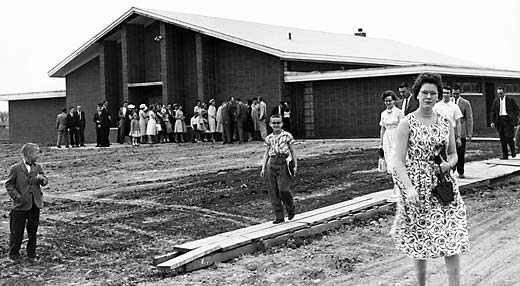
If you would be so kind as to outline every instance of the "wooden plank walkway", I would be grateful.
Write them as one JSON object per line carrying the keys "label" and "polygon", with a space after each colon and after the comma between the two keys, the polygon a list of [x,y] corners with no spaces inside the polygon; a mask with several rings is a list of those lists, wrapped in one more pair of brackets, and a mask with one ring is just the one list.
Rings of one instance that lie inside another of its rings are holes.
{"label": "wooden plank walkway", "polygon": [[[303,213],[297,214],[292,221],[274,225],[270,222],[256,225],[177,245],[173,252],[155,257],[152,262],[159,270],[165,271],[179,269],[186,271],[191,271],[208,266],[216,262],[225,261],[247,253],[251,253],[263,248],[275,245],[292,237],[301,237],[311,235],[335,228],[352,220],[353,215],[369,214],[392,205],[386,201],[391,195],[393,190],[385,190],[358,197],[353,199]],[[466,178],[457,180],[461,189],[475,187],[488,184],[494,180],[513,175],[520,174],[520,154],[518,159],[502,160],[495,159],[477,162],[470,162],[466,164]]]}

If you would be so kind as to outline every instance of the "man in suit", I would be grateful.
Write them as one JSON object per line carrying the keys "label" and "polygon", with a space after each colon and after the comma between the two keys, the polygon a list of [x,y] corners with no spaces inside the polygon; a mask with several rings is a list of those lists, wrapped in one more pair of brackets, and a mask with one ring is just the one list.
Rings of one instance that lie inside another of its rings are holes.
{"label": "man in suit", "polygon": [[109,137],[110,135],[110,131],[111,119],[112,119],[109,107],[109,103],[108,100],[104,100],[102,104],[102,111],[106,116],[102,117],[107,119],[108,123],[109,124],[104,124],[102,130],[102,140],[104,143],[102,147],[109,147],[110,145]]}
{"label": "man in suit", "polygon": [[74,107],[70,107],[69,114],[67,114],[67,129],[69,133],[71,147],[79,147],[79,138],[78,134],[79,124],[79,117],[77,113],[76,112]]}
{"label": "man in suit", "polygon": [[82,107],[78,105],[76,109],[76,110],[78,117],[79,122],[78,129],[78,133],[79,143],[81,147],[85,147],[84,142],[84,132],[86,124],[85,115],[84,111],[82,111]]}
{"label": "man in suit", "polygon": [[108,114],[105,110],[104,112],[103,104],[99,103],[97,108],[97,112],[95,113],[93,121],[95,122],[96,126],[97,143],[96,147],[109,147],[110,145],[108,140],[108,136],[105,131],[109,128],[109,118]]}
{"label": "man in suit", "polygon": [[32,262],[37,261],[36,250],[37,229],[39,224],[40,210],[42,207],[42,193],[40,187],[47,185],[48,181],[40,164],[36,163],[40,152],[39,145],[32,143],[27,143],[22,148],[23,160],[11,166],[8,177],[5,183],[6,190],[13,202],[10,214],[10,237],[8,255],[13,262],[18,263],[20,259],[20,255],[19,251],[23,240],[24,229],[27,229],[28,238],[27,247],[27,253],[28,259]]}
{"label": "man in suit", "polygon": [[456,84],[452,90],[452,94],[455,102],[458,106],[461,111],[462,115],[460,119],[460,129],[461,143],[457,147],[458,163],[457,161],[456,169],[458,173],[460,178],[465,178],[464,171],[466,144],[467,141],[471,141],[472,137],[473,129],[473,117],[472,108],[470,102],[464,98],[460,97],[460,87]]}
{"label": "man in suit", "polygon": [[509,145],[511,152],[511,156],[514,158],[516,154],[514,142],[514,127],[516,124],[519,111],[516,101],[512,98],[506,96],[503,88],[498,86],[497,91],[498,98],[496,98],[493,104],[491,112],[491,128],[496,127],[498,130],[502,147],[503,156],[501,159],[508,160],[508,151],[507,146]]}
{"label": "man in suit", "polygon": [[223,127],[222,140],[223,138],[223,144],[232,144],[231,117],[231,112],[229,108],[230,104],[229,102],[223,102],[222,108],[221,111],[221,119]]}
{"label": "man in suit", "polygon": [[130,121],[128,107],[128,102],[124,100],[122,108],[121,106],[118,113],[119,118],[118,127],[118,143],[122,144],[125,143],[126,136],[129,136],[130,128]]}
{"label": "man in suit", "polygon": [[399,88],[399,92],[401,96],[401,100],[397,103],[397,107],[401,109],[405,115],[406,115],[416,110],[419,106],[419,104],[416,98],[412,95],[409,86],[410,85],[406,82],[402,82]]}
{"label": "man in suit", "polygon": [[240,100],[242,99],[237,98],[236,100],[237,112],[236,120],[237,124],[238,134],[238,143],[240,144],[247,141],[246,140],[244,133],[246,131],[244,130],[248,115],[249,111],[247,105]]}
{"label": "man in suit", "polygon": [[57,148],[61,148],[61,143],[65,143],[67,148],[69,147],[68,142],[67,120],[67,112],[66,108],[63,108],[61,113],[57,116],[56,122],[56,126],[58,134],[57,139]]}

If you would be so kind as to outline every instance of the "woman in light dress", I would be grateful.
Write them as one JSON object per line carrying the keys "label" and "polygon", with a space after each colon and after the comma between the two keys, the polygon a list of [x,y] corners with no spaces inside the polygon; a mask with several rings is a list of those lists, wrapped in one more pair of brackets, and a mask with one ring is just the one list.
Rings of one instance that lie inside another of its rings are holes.
{"label": "woman in light dress", "polygon": [[182,105],[174,106],[174,114],[175,119],[174,130],[173,129],[174,135],[174,141],[177,143],[182,142],[180,143],[184,143],[184,134],[187,130],[185,122],[185,117],[182,110],[183,109]]}
{"label": "woman in light dress", "polygon": [[147,135],[146,135],[148,119],[148,115],[147,108],[146,104],[140,104],[139,117],[140,138],[140,143],[143,144],[147,143]]}
{"label": "woman in light dress", "polygon": [[146,134],[148,137],[148,143],[152,144],[156,143],[157,127],[157,123],[155,111],[155,106],[150,104],[148,114],[148,121],[146,130]]}
{"label": "woman in light dress", "polygon": [[[379,123],[380,127],[380,148],[382,148],[384,152],[384,158],[387,165],[387,172],[392,175],[394,163],[393,162],[395,155],[396,133],[399,122],[404,117],[404,113],[394,105],[397,98],[396,94],[392,90],[388,90],[382,93],[381,97],[386,107],[384,111],[381,112],[381,118]],[[394,181],[393,194],[388,201],[396,202],[399,196],[398,193],[398,189]]]}
{"label": "woman in light dress", "polygon": [[208,113],[208,120],[209,128],[210,138],[212,142],[215,142],[215,133],[217,128],[216,111],[215,100],[213,99],[212,98],[209,102]]}

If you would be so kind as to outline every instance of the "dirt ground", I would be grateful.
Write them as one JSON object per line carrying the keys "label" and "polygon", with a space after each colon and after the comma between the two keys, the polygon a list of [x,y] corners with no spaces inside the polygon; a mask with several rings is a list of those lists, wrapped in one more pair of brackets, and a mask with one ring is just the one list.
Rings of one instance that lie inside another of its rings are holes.
{"label": "dirt ground", "polygon": [[[133,147],[119,145],[103,149],[90,148],[57,150],[44,147],[40,160],[48,174],[50,185],[44,189],[45,207],[42,211],[38,244],[39,262],[14,265],[3,255],[0,259],[0,284],[5,285],[315,285],[412,285],[413,271],[411,262],[393,248],[388,234],[392,218],[391,211],[374,220],[360,221],[321,236],[290,242],[281,246],[192,273],[176,276],[161,274],[150,265],[151,257],[171,251],[176,244],[271,220],[272,216],[262,180],[258,177],[263,147],[258,141],[240,145],[202,144],[173,144]],[[390,177],[375,171],[377,141],[309,140],[298,143],[297,150],[301,158],[298,176],[293,188],[299,212],[306,211],[390,187]],[[517,177],[505,183],[471,191],[466,194],[473,247],[462,259],[463,285],[513,285],[520,282],[513,274],[518,264],[519,237],[515,229],[519,229]],[[498,142],[486,143],[470,143],[467,159],[471,161],[498,156]],[[6,179],[8,167],[20,159],[18,152],[20,145],[0,145],[0,178]],[[9,200],[2,183],[0,191],[0,224],[8,222]],[[430,264],[432,285],[443,285],[444,272],[439,260]],[[0,251],[5,254],[9,235],[3,232],[0,237]]]}

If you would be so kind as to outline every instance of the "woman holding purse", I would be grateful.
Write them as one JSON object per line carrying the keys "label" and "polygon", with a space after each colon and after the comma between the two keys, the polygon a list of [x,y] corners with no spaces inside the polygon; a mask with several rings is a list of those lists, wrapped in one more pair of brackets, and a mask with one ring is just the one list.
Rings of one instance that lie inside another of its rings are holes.
{"label": "woman holding purse", "polygon": [[[469,245],[465,206],[456,183],[450,175],[450,170],[457,162],[457,157],[454,131],[448,118],[433,112],[433,107],[442,91],[442,84],[441,75],[434,73],[422,73],[417,79],[413,87],[413,96],[418,97],[419,109],[405,116],[398,125],[394,167],[394,178],[400,190],[400,197],[398,201],[395,220],[391,232],[397,248],[413,259],[418,285],[426,285],[426,278],[427,260],[444,256],[448,277],[448,285],[453,286],[460,285],[460,254],[469,250]],[[453,201],[447,203],[442,201],[440,197],[435,195],[433,191],[440,182],[438,174],[452,183]],[[446,156],[436,156],[440,146],[444,146]]]}
{"label": "woman holding purse", "polygon": [[[404,114],[400,109],[395,106],[395,101],[397,98],[396,94],[390,90],[386,90],[381,96],[386,108],[381,114],[381,118],[379,123],[380,127],[380,144],[379,148],[384,152],[380,152],[380,156],[386,161],[386,171],[392,175],[393,169],[393,163],[395,151],[397,128],[400,121],[404,116]],[[394,182],[394,194],[387,200],[390,202],[396,202],[399,196],[398,193],[398,189]]]}

